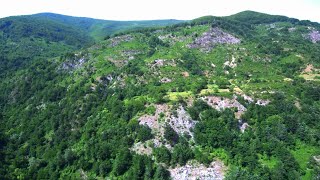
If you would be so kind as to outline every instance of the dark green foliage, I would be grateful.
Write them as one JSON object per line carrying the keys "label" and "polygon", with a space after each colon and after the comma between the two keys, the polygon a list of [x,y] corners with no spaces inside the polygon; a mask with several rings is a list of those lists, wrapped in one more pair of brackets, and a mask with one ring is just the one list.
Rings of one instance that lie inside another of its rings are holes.
{"label": "dark green foliage", "polygon": [[79,17],[75,17],[57,14],[49,13],[42,13],[33,15],[32,16],[37,18],[47,20],[54,21],[65,24],[71,25],[88,33],[92,37],[98,40],[100,40],[105,37],[113,35],[117,33],[123,32],[128,30],[145,28],[150,27],[159,27],[179,23],[184,21],[180,20],[175,20],[171,19],[166,20],[132,21],[120,21],[104,20],[88,18]]}
{"label": "dark green foliage", "polygon": [[[5,177],[6,172],[5,171],[5,159],[4,148],[6,144],[6,138],[4,134],[3,135],[3,131],[1,127],[0,129],[0,179],[4,179]],[[0,116],[0,121],[2,121],[2,119]]]}
{"label": "dark green foliage", "polygon": [[193,152],[192,151],[188,146],[188,144],[184,144],[181,143],[177,144],[174,147],[172,155],[172,164],[180,164],[182,166],[186,164],[188,160],[192,159],[194,156]]}
{"label": "dark green foliage", "polygon": [[168,165],[170,164],[171,158],[171,154],[170,152],[166,147],[162,146],[158,148],[155,148],[153,151],[153,153],[155,157],[157,162],[162,162]]}
{"label": "dark green foliage", "polygon": [[151,179],[153,176],[154,172],[153,167],[153,163],[151,159],[146,156],[145,156],[138,155],[134,156],[132,161],[133,163],[133,165],[129,171],[129,172],[126,178],[131,179]]}
{"label": "dark green foliage", "polygon": [[154,48],[158,46],[163,46],[168,47],[169,45],[165,43],[157,37],[155,36],[151,36],[148,42],[149,46],[152,48]]}
{"label": "dark green foliage", "polygon": [[179,136],[175,130],[169,125],[168,124],[165,128],[164,134],[164,138],[169,142],[169,144],[173,145],[179,142]]}
{"label": "dark green foliage", "polygon": [[266,24],[278,22],[289,22],[293,24],[303,25],[308,26],[314,26],[319,27],[319,24],[314,22],[308,21],[306,20],[300,21],[297,19],[293,18],[289,18],[285,16],[275,15],[270,15],[268,14],[251,11],[244,11],[225,18],[229,19],[234,20],[249,24]]}
{"label": "dark green foliage", "polygon": [[226,177],[226,180],[250,180],[259,179],[262,177],[258,177],[252,174],[246,170],[241,169],[237,168],[232,168],[228,173]]}
{"label": "dark green foliage", "polygon": [[260,24],[265,23],[284,22],[288,22],[295,23],[300,21],[298,19],[290,18],[284,16],[270,15],[262,13],[260,13],[252,11],[244,11],[230,16],[227,18],[243,22],[250,24]]}
{"label": "dark green foliage", "polygon": [[200,114],[202,111],[211,109],[209,105],[208,107],[208,104],[201,100],[196,100],[193,104],[193,106],[189,108],[188,107],[188,111],[192,119],[196,120],[200,120]]}
{"label": "dark green foliage", "polygon": [[203,116],[202,114],[201,122],[197,123],[195,129],[194,128],[195,137],[195,141],[200,144],[204,146],[209,145],[216,148],[221,147],[230,147],[232,146],[234,141],[236,141],[238,130],[237,123],[235,119],[234,120],[233,112],[229,110],[226,111],[222,114],[217,114],[215,110],[207,110],[202,112]]}
{"label": "dark green foliage", "polygon": [[123,174],[128,170],[131,165],[132,157],[129,151],[127,150],[121,150],[116,156],[116,158],[113,166],[113,170],[114,174],[118,176]]}
{"label": "dark green foliage", "polygon": [[197,161],[206,165],[208,165],[212,162],[211,161],[209,157],[209,153],[203,152],[201,152],[197,147],[194,151],[194,157]]}
{"label": "dark green foliage", "polygon": [[201,63],[201,59],[197,57],[194,53],[190,51],[185,51],[187,52],[183,52],[182,56],[182,60],[181,65],[183,67],[192,74],[195,75],[201,75],[202,73],[201,68],[200,70],[199,64]]}
{"label": "dark green foliage", "polygon": [[155,172],[154,179],[157,180],[169,180],[170,178],[170,172],[162,166],[161,165],[157,167]]}
{"label": "dark green foliage", "polygon": [[137,139],[140,141],[144,142],[152,138],[153,138],[153,136],[151,132],[151,129],[149,127],[145,126],[140,126],[138,129],[137,135]]}

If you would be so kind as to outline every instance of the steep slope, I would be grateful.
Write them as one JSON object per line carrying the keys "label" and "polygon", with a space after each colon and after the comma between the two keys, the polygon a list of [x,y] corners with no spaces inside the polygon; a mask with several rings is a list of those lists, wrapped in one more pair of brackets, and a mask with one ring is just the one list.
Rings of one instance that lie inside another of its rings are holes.
{"label": "steep slope", "polygon": [[220,179],[226,178],[233,179],[309,179],[319,176],[320,134],[319,120],[320,114],[320,44],[318,27],[287,22],[257,23],[244,23],[238,20],[221,17],[203,17],[190,22],[162,28],[142,29],[120,34],[95,44],[88,48],[65,54],[56,58],[46,59],[32,63],[29,68],[17,71],[12,78],[5,78],[0,83],[0,119],[2,123],[0,137],[4,158],[0,164],[1,179],[82,179],[90,178],[131,179],[179,179],[183,178]]}

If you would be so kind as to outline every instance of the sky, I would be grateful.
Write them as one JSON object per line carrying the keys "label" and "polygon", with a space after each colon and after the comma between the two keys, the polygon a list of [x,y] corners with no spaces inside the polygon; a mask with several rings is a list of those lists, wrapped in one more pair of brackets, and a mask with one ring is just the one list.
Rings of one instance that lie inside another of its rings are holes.
{"label": "sky", "polygon": [[225,16],[237,13],[246,10],[250,10],[277,15],[283,15],[303,20],[308,20],[320,22],[320,0],[112,0],[114,1],[108,0],[1,0],[0,13],[0,17],[4,17],[16,15],[21,15],[34,14],[44,12],[49,12],[67,15],[110,20],[142,20],[165,19],[173,19],[188,20],[207,15],[221,16]]}

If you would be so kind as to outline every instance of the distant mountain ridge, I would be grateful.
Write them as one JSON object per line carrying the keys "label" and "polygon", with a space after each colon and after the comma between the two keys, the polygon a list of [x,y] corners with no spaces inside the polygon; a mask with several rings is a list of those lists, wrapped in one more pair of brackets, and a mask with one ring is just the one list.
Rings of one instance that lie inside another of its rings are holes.
{"label": "distant mountain ridge", "polygon": [[106,20],[98,19],[83,17],[76,17],[58,14],[52,13],[41,13],[35,14],[30,16],[46,19],[55,21],[74,26],[79,28],[89,33],[91,37],[97,39],[101,39],[105,36],[114,34],[121,31],[133,29],[137,28],[150,27],[154,27],[165,26],[179,23],[185,21],[181,20],[170,19],[156,20],[150,20],[130,21],[126,21]]}
{"label": "distant mountain ridge", "polygon": [[71,51],[92,45],[93,43],[101,40],[106,36],[127,30],[146,27],[156,27],[170,25],[182,22],[178,20],[161,20],[139,21],[116,21],[102,20],[90,18],[68,16],[51,13],[40,13],[40,14],[16,16],[13,16],[0,19],[0,52],[3,62],[0,66],[1,70],[8,68],[17,68],[31,59],[38,58],[42,58],[59,56]]}

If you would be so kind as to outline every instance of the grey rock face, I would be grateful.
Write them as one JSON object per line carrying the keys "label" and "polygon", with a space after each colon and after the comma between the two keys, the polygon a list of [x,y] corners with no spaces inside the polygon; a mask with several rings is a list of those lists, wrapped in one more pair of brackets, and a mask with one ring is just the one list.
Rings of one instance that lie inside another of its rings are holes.
{"label": "grey rock face", "polygon": [[194,42],[188,45],[189,48],[201,48],[199,49],[205,52],[208,52],[214,48],[217,44],[238,44],[242,41],[232,35],[225,32],[218,28],[212,28],[207,32],[203,33],[201,37],[196,38]]}
{"label": "grey rock face", "polygon": [[320,41],[320,32],[315,30],[311,31],[308,35],[309,39],[314,43],[318,43],[316,42]]}

